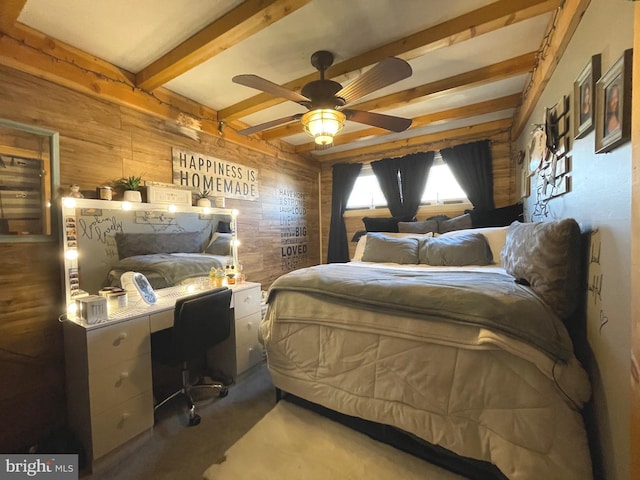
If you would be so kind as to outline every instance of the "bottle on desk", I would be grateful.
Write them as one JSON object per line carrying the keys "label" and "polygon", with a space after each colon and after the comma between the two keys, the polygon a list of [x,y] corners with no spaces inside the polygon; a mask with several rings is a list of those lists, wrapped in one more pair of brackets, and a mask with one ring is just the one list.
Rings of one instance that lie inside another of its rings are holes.
{"label": "bottle on desk", "polygon": [[225,269],[225,273],[227,277],[228,285],[234,285],[236,282],[236,275],[235,266],[233,265],[227,265]]}

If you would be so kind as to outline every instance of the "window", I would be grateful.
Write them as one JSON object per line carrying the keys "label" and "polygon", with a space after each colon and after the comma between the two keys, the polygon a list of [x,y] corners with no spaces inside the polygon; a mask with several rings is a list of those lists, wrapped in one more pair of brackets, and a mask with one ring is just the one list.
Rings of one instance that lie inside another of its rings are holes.
{"label": "window", "polygon": [[347,209],[352,209],[373,208],[382,206],[386,206],[386,200],[380,188],[377,180],[370,165],[363,165],[363,166],[355,183],[351,194],[347,203]]}
{"label": "window", "polygon": [[466,194],[459,185],[449,167],[443,160],[439,152],[435,156],[434,162],[429,172],[426,187],[422,197],[421,204],[427,204],[458,203],[468,202]]}
{"label": "window", "polygon": [[[422,204],[433,205],[447,203],[463,203],[468,202],[466,195],[454,177],[451,171],[442,158],[439,152],[437,152],[428,176],[426,187],[422,199]],[[352,192],[347,203],[347,209],[356,209],[385,207],[387,203],[376,178],[370,165],[364,165],[356,181]]]}

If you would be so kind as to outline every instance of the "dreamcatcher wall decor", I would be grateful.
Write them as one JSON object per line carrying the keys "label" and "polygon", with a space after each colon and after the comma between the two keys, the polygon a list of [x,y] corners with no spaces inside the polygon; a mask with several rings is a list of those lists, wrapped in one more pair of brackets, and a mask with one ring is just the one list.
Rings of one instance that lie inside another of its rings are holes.
{"label": "dreamcatcher wall decor", "polygon": [[548,217],[548,201],[571,191],[571,158],[568,154],[571,148],[570,96],[563,96],[553,107],[545,109],[544,123],[535,126],[530,146],[530,172],[532,184],[535,176],[537,186],[532,190],[536,196],[532,217]]}

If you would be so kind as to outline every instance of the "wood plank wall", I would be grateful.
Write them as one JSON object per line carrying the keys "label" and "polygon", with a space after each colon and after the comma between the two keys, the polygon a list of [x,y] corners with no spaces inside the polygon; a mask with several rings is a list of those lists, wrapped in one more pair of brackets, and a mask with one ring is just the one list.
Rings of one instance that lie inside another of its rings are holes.
{"label": "wood plank wall", "polygon": [[[320,263],[318,165],[298,156],[279,151],[274,155],[207,134],[201,134],[199,142],[180,134],[171,122],[77,92],[12,69],[0,66],[0,116],[19,122],[45,127],[60,132],[61,184],[65,194],[69,185],[78,183],[83,190],[93,190],[99,185],[123,176],[142,174],[145,180],[171,183],[172,175],[171,147],[177,147],[258,169],[260,201],[227,199],[225,207],[238,209],[239,252],[248,280],[262,283],[265,288],[286,270]],[[13,451],[36,442],[53,429],[65,424],[66,410],[65,405],[62,331],[58,320],[63,302],[60,281],[60,247],[56,244],[0,244],[0,334],[0,426],[0,451]],[[306,245],[304,254],[287,255],[288,244],[282,234],[304,225],[306,234],[293,240],[299,245]],[[289,212],[285,206],[293,195],[303,206],[303,211]]]}
{"label": "wood plank wall", "polygon": [[[515,174],[515,164],[512,159],[511,150],[510,135],[508,131],[494,133],[490,138],[492,147],[494,184],[494,200],[496,207],[506,206],[517,202]],[[331,211],[332,169],[333,164],[338,162],[322,163],[321,182],[321,202],[322,224],[328,226],[330,222]],[[388,209],[376,209],[375,211],[363,210],[345,215],[345,224],[349,241],[355,232],[365,228],[361,217],[368,216],[390,216]],[[386,157],[391,158],[422,151],[433,151],[451,147],[455,145],[481,140],[482,138],[469,137],[455,142],[447,141],[421,145],[412,149],[387,153]],[[463,213],[464,207],[448,205],[435,211],[430,209],[428,215],[423,211],[419,211],[417,216],[418,220],[424,220],[428,216],[443,214],[452,217]],[[353,163],[357,162],[365,164],[381,158],[369,156],[364,156],[352,159],[339,161],[343,163]],[[326,263],[328,240],[328,228],[322,230],[323,242],[322,260]],[[350,256],[354,255],[356,243],[349,242]]]}

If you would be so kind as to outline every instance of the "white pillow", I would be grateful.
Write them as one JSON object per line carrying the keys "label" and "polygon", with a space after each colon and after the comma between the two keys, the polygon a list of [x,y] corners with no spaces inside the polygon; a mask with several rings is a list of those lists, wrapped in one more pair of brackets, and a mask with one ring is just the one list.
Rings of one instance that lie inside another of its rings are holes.
{"label": "white pillow", "polygon": [[451,237],[466,233],[480,233],[485,236],[490,247],[495,264],[501,267],[501,251],[506,241],[506,237],[509,227],[508,225],[503,227],[488,227],[467,229],[452,231],[445,233],[439,236],[446,237]]}
{"label": "white pillow", "polygon": [[[375,232],[375,233],[384,235],[389,237],[398,238],[425,238],[433,236],[433,232],[423,233],[425,234],[415,233],[379,232]],[[354,255],[351,261],[362,261],[362,257],[364,253],[366,242],[367,234],[362,235],[358,241]]]}

